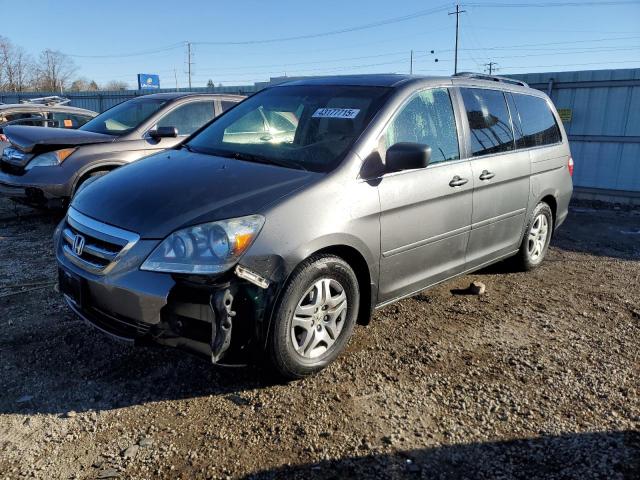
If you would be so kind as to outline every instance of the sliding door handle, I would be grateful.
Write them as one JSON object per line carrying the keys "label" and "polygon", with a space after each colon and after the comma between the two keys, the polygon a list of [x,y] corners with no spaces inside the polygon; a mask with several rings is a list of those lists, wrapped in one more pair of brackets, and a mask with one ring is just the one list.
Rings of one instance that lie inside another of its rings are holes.
{"label": "sliding door handle", "polygon": [[449,186],[454,187],[461,186],[467,183],[468,183],[468,179],[464,178],[460,178],[462,177],[455,175],[449,183]]}
{"label": "sliding door handle", "polygon": [[487,170],[483,170],[483,171],[479,177],[480,180],[488,180],[494,177],[495,175],[494,173],[490,172]]}

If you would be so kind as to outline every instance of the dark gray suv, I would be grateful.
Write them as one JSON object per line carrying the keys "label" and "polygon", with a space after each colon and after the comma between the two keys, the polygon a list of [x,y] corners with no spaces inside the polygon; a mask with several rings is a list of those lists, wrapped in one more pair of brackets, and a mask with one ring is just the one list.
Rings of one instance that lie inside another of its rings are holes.
{"label": "dark gray suv", "polygon": [[142,96],[119,104],[92,119],[76,130],[46,129],[29,126],[7,126],[3,132],[12,145],[5,147],[0,160],[0,194],[33,206],[48,207],[63,207],[85,181],[105,174],[117,167],[176,145],[228,108],[243,100],[243,96],[229,95],[182,93],[162,93]]}
{"label": "dark gray suv", "polygon": [[248,352],[263,352],[278,372],[287,378],[300,378],[324,367],[344,349],[356,323],[368,324],[373,310],[446,280],[512,256],[524,270],[538,266],[544,258],[552,233],[566,219],[572,188],[573,164],[562,123],[547,95],[512,80],[467,74],[447,78],[382,75],[331,77],[292,82],[264,90],[231,109],[180,146],[122,168],[92,183],[77,195],[55,235],[61,289],[69,306],[81,317],[114,337],[137,342],[149,341],[203,352],[215,362],[235,363],[246,360]]}

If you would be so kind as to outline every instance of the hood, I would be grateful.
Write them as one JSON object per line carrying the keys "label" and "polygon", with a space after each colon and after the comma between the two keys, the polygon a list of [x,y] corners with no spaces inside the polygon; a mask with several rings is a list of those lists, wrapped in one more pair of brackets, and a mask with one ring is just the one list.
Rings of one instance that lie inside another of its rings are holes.
{"label": "hood", "polygon": [[96,133],[80,130],[57,128],[48,128],[33,126],[8,126],[3,129],[3,133],[12,144],[24,152],[31,153],[40,153],[61,148],[70,147],[87,144],[111,142],[118,138],[115,136]]}
{"label": "hood", "polygon": [[77,194],[72,203],[73,208],[92,218],[139,234],[142,238],[159,239],[180,228],[201,223],[259,213],[267,205],[322,176],[322,174],[189,152],[185,150],[172,150],[154,155],[120,168],[93,182]]}

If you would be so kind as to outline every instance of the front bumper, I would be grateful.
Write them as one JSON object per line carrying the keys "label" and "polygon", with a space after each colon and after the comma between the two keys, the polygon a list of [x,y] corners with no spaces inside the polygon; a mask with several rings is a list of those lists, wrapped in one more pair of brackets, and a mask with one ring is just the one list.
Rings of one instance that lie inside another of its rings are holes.
{"label": "front bumper", "polygon": [[136,344],[156,343],[185,349],[209,356],[215,364],[224,358],[225,363],[244,363],[244,354],[261,334],[262,322],[271,300],[270,289],[262,289],[239,278],[230,272],[219,278],[191,277],[176,277],[167,273],[143,271],[138,268],[159,242],[155,240],[139,240],[105,273],[89,271],[70,259],[62,233],[67,222],[66,218],[57,229],[54,240],[59,271],[59,286],[69,307],[82,319],[115,339]]}
{"label": "front bumper", "polygon": [[69,197],[72,185],[72,179],[67,177],[60,167],[39,167],[26,171],[20,175],[0,171],[0,195],[10,198],[17,201],[31,205],[45,207],[54,208],[61,207],[65,199]]}

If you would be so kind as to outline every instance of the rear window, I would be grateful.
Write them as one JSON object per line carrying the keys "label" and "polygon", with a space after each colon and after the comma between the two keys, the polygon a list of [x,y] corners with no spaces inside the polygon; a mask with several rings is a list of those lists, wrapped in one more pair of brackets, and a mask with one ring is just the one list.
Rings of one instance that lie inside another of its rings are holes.
{"label": "rear window", "polygon": [[485,89],[462,88],[461,90],[471,131],[471,138],[472,156],[479,156],[510,151],[515,148],[513,134],[509,112],[503,92],[495,90]]}
{"label": "rear window", "polygon": [[546,100],[542,98],[529,95],[517,94],[512,94],[514,99],[515,105],[520,118],[522,138],[518,140],[518,148],[522,148],[535,147],[554,144],[561,142],[561,136],[559,128],[556,121]]}

